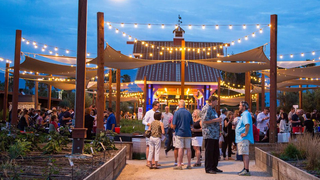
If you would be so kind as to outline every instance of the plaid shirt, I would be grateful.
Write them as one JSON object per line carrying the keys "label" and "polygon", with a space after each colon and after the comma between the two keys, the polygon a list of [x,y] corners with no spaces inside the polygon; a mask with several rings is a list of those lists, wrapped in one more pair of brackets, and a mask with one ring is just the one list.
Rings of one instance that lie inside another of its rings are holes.
{"label": "plaid shirt", "polygon": [[207,104],[202,108],[201,112],[202,126],[202,130],[203,138],[206,139],[219,139],[220,129],[220,124],[219,122],[215,122],[210,124],[206,124],[202,122],[204,121],[208,121],[213,119],[218,118],[218,115],[214,108],[213,108]]}

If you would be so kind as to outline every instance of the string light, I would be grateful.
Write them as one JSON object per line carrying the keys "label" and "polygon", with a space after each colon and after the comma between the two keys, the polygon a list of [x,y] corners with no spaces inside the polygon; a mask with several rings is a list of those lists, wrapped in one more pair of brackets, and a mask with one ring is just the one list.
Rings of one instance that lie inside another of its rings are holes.
{"label": "string light", "polygon": [[205,25],[202,25],[202,29],[205,29]]}
{"label": "string light", "polygon": [[151,28],[151,24],[148,24],[148,28]]}
{"label": "string light", "polygon": [[258,24],[256,26],[258,30],[260,28],[260,24]]}
{"label": "string light", "polygon": [[192,29],[192,25],[187,26],[190,28],[188,29]]}
{"label": "string light", "polygon": [[246,25],[244,23],[243,28],[244,29],[246,29]]}
{"label": "string light", "polygon": [[165,27],[164,23],[163,25],[162,23],[161,28],[164,29]]}
{"label": "string light", "polygon": [[218,30],[219,29],[219,25],[216,25],[215,28],[216,29]]}
{"label": "string light", "polygon": [[229,29],[232,29],[232,25],[229,25]]}

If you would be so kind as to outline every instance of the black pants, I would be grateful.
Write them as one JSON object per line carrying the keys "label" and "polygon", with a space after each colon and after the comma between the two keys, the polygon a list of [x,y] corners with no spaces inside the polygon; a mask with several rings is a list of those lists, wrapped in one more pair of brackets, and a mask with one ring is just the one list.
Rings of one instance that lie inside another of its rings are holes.
{"label": "black pants", "polygon": [[168,143],[165,151],[168,152],[172,149],[173,150],[174,149],[173,144],[173,131],[170,127],[167,132],[168,134]]}
{"label": "black pants", "polygon": [[228,147],[228,157],[231,157],[232,151],[232,138],[228,136],[224,137],[224,143],[223,141],[222,147],[223,157],[226,158],[226,150]]}
{"label": "black pants", "polygon": [[205,171],[207,172],[213,170],[213,171],[217,169],[219,154],[219,140],[217,139],[205,139]]}

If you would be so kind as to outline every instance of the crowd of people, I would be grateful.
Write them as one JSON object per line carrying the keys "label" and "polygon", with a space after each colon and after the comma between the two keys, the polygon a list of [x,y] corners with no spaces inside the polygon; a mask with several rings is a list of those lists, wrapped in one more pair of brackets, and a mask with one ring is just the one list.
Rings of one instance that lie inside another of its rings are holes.
{"label": "crowd of people", "polygon": [[[224,160],[233,160],[230,155],[235,154],[231,151],[237,149],[237,154],[243,157],[244,167],[238,174],[242,176],[249,176],[249,144],[254,142],[253,121],[253,117],[249,111],[249,107],[248,103],[244,101],[240,102],[239,110],[234,112],[223,110],[220,117],[214,108],[218,103],[218,97],[211,96],[205,106],[201,110],[195,109],[192,114],[186,109],[184,100],[180,100],[178,108],[172,113],[169,112],[169,106],[165,107],[165,112],[161,113],[159,111],[160,106],[158,101],[154,101],[152,105],[152,109],[146,112],[142,122],[145,126],[145,131],[151,131],[151,137],[146,139],[146,144],[147,166],[151,169],[158,169],[160,165],[159,160],[161,145],[161,140],[165,140],[165,154],[167,155],[169,151],[174,150],[174,170],[182,170],[183,162],[183,157],[186,150],[187,156],[187,164],[186,169],[190,169],[202,166],[201,161],[201,151],[204,147],[205,155],[205,172],[211,174],[222,173],[223,171],[217,167],[222,155]],[[196,162],[191,166],[191,157],[196,158]]]}
{"label": "crowd of people", "polygon": [[[30,128],[35,128],[35,129],[50,133],[53,132],[59,132],[60,127],[69,127],[71,130],[75,124],[75,120],[74,109],[66,107],[54,107],[49,110],[45,108],[40,110],[32,109],[34,108],[28,109],[18,109],[18,122],[17,127],[21,132],[26,131]],[[85,128],[87,128],[87,138],[92,140],[92,136],[96,131],[97,121],[96,117],[97,111],[95,105],[91,105],[90,107],[85,109]],[[104,124],[105,130],[115,131],[116,123],[116,119],[114,114],[112,108],[108,108],[108,109],[104,111]],[[12,116],[12,111],[9,111],[9,124],[11,121]]]}

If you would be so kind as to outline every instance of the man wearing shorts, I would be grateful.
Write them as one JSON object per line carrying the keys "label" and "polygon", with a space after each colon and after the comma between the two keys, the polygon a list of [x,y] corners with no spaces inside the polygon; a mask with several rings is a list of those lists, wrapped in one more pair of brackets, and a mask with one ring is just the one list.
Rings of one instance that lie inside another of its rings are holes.
{"label": "man wearing shorts", "polygon": [[172,126],[174,130],[175,128],[175,148],[178,148],[178,165],[173,169],[178,170],[182,170],[182,162],[184,150],[184,147],[187,151],[187,155],[188,163],[187,169],[191,169],[191,135],[192,137],[191,129],[191,125],[193,125],[193,122],[191,113],[185,109],[185,104],[184,100],[180,100],[179,103],[179,110],[176,111],[173,117]]}
{"label": "man wearing shorts", "polygon": [[242,113],[240,118],[236,127],[236,140],[235,140],[237,144],[238,154],[243,156],[243,160],[244,166],[243,170],[238,174],[241,176],[249,176],[251,175],[249,171],[249,145],[250,143],[254,143],[253,133],[252,122],[252,117],[248,110],[249,106],[247,102],[245,101],[241,101],[239,107],[239,111],[243,112]]}

